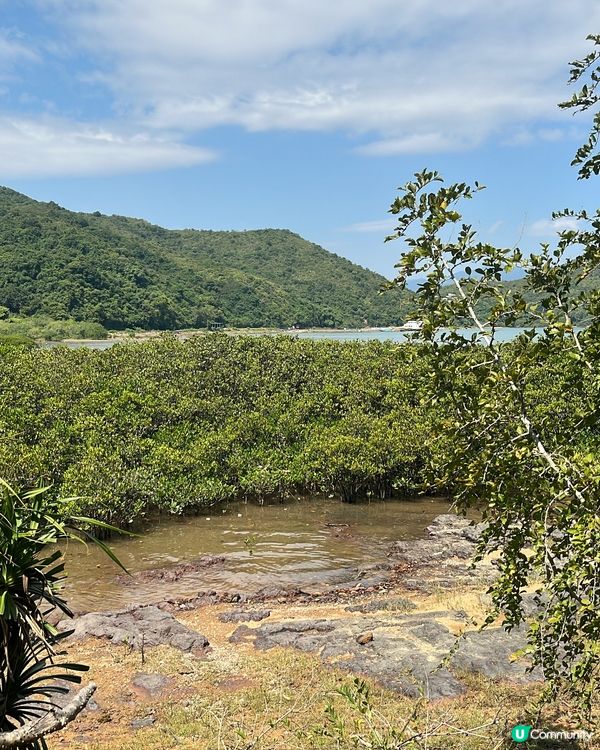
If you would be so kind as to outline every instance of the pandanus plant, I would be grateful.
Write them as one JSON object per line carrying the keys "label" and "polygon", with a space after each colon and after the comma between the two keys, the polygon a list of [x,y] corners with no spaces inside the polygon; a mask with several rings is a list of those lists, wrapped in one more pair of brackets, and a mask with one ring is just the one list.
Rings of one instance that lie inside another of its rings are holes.
{"label": "pandanus plant", "polygon": [[69,724],[87,704],[95,689],[93,683],[81,690],[64,707],[57,703],[57,698],[70,692],[65,683],[81,683],[80,673],[88,670],[87,666],[63,661],[65,653],[60,647],[60,642],[68,633],[61,633],[48,621],[51,613],[72,617],[72,613],[60,592],[65,578],[62,550],[55,546],[61,540],[91,541],[99,546],[121,567],[120,563],[105,543],[93,536],[88,529],[98,527],[106,531],[117,531],[106,524],[82,516],[69,516],[68,511],[73,499],[56,499],[44,487],[20,495],[0,478],[0,748],[21,748],[25,750],[41,750],[46,748],[45,736]]}

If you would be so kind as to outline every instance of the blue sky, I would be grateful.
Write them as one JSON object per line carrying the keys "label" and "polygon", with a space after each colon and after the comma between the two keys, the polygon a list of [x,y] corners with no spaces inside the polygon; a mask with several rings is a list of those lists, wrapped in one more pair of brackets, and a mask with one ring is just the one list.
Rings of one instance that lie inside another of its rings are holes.
{"label": "blue sky", "polygon": [[595,205],[596,185],[578,182],[570,160],[588,125],[555,106],[568,96],[568,61],[588,51],[585,35],[600,30],[600,4],[592,0],[455,0],[450,4],[432,0],[338,0],[330,4],[317,0],[165,0],[0,0],[0,182],[40,200],[53,200],[71,209],[138,216],[168,227],[227,229],[287,227],[337,253],[390,276],[401,246],[382,242],[392,224],[386,213],[399,185],[424,166],[440,170],[448,179],[478,180],[489,187],[468,206],[468,217],[488,241],[530,248],[552,236],[551,210]]}

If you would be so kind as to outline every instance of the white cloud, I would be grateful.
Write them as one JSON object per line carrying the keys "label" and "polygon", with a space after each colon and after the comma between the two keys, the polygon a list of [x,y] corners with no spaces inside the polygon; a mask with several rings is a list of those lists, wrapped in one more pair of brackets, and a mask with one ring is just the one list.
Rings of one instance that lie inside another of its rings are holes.
{"label": "white cloud", "polygon": [[[12,33],[5,29],[0,28],[0,81],[7,82],[13,80],[18,67],[24,63],[38,62],[40,59],[37,52],[29,47],[21,40]],[[0,91],[0,95],[8,94],[8,89]]]}
{"label": "white cloud", "polygon": [[51,0],[37,0],[62,18],[73,39],[97,60],[98,74],[114,91],[120,110],[151,128],[194,131],[223,124],[239,125],[250,130],[284,129],[345,130],[371,140],[359,148],[368,156],[457,150],[475,147],[490,135],[508,130],[530,133],[530,123],[536,123],[532,138],[560,138],[555,122],[567,116],[556,109],[556,102],[565,97],[566,62],[586,50],[585,35],[600,24],[600,6],[591,8],[588,0],[573,0],[567,4],[558,0],[497,0],[492,4],[474,0],[440,3],[435,0],[338,0],[334,4],[315,0],[230,0],[227,4],[214,0]]}
{"label": "white cloud", "polygon": [[547,239],[554,237],[558,232],[565,231],[575,231],[581,227],[576,219],[568,217],[562,217],[556,220],[548,219],[541,219],[534,222],[528,226],[526,232],[529,236]]}
{"label": "white cloud", "polygon": [[477,145],[480,139],[474,135],[470,139],[447,135],[439,133],[417,133],[398,138],[386,139],[372,142],[355,150],[360,153],[373,156],[382,156],[408,154],[435,153],[462,150]]}
{"label": "white cloud", "polygon": [[35,61],[39,59],[37,53],[26,45],[20,40],[12,35],[6,30],[0,28],[0,63],[5,70],[0,69],[0,74],[5,71],[7,64],[14,63],[20,60],[26,60]]}
{"label": "white cloud", "polygon": [[581,132],[578,128],[571,127],[567,128],[563,127],[541,127],[539,128],[521,128],[504,140],[504,145],[515,146],[527,146],[537,141],[555,142],[567,139],[580,140],[585,137],[585,131]]}
{"label": "white cloud", "polygon": [[0,184],[7,178],[24,177],[43,177],[59,175],[93,175],[154,170],[176,167],[185,167],[206,162],[215,158],[215,154],[207,150],[183,144],[176,141],[142,133],[121,133],[110,129],[53,119],[36,120],[19,118],[0,117]]}
{"label": "white cloud", "polygon": [[342,228],[342,231],[357,233],[385,233],[387,234],[392,233],[397,222],[392,218],[381,220],[375,220],[355,223]]}
{"label": "white cloud", "polygon": [[[191,166],[216,158],[209,150],[185,144],[190,135],[211,127],[234,124],[253,132],[280,129],[347,132],[354,150],[368,157],[458,151],[475,148],[491,137],[513,144],[573,137],[555,103],[566,96],[567,61],[586,51],[585,35],[600,25],[600,6],[590,7],[588,0],[528,0],[496,0],[493,4],[470,0],[441,3],[434,0],[339,0],[333,3],[309,0],[163,0],[25,0],[37,12],[48,13],[48,31],[36,39],[36,49],[13,29],[0,29],[0,84],[13,82],[23,64],[51,61],[73,65],[73,79],[85,88],[84,96],[96,91],[112,100],[101,113],[104,126],[48,117],[40,112],[60,112],[61,101],[43,101],[23,87],[20,98],[7,86],[0,85],[0,96],[13,96],[13,106],[28,111],[27,116],[0,115],[0,177],[114,173]],[[358,232],[378,231],[383,222],[364,222],[346,230]]]}

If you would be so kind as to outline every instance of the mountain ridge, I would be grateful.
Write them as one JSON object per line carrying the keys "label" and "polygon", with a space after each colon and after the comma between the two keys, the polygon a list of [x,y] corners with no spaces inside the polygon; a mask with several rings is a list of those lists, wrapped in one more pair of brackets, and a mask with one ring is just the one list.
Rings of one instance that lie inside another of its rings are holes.
{"label": "mountain ridge", "polygon": [[199,328],[216,321],[235,327],[297,326],[348,327],[363,325],[393,325],[403,322],[409,313],[411,293],[392,290],[379,294],[387,279],[317,245],[286,229],[229,230],[167,229],[144,220],[120,215],[74,212],[51,202],[37,201],[7,187],[0,187],[0,305],[16,316],[46,316],[55,320],[71,319],[98,324],[111,330]]}

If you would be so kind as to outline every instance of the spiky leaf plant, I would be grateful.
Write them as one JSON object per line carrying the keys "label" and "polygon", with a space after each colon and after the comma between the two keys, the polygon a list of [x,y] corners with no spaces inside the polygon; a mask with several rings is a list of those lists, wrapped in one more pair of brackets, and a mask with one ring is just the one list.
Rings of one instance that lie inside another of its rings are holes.
{"label": "spiky leaf plant", "polygon": [[[105,530],[118,531],[104,524],[81,516],[69,517],[68,512],[72,499],[56,499],[44,487],[20,494],[0,478],[0,747],[3,733],[10,733],[32,721],[42,719],[51,709],[59,707],[56,698],[69,692],[63,682],[80,683],[79,673],[89,669],[84,665],[61,662],[57,645],[66,634],[61,634],[48,622],[49,614],[59,612],[70,618],[72,613],[60,592],[65,578],[62,551],[55,546],[64,539],[90,540],[99,545],[118,564],[122,566],[106,544],[94,538],[86,528],[98,526]],[[46,748],[45,739],[41,736],[18,747],[34,750]]]}

